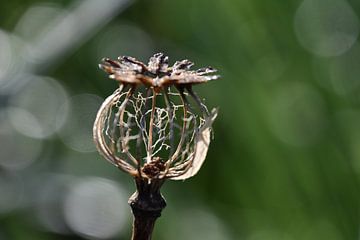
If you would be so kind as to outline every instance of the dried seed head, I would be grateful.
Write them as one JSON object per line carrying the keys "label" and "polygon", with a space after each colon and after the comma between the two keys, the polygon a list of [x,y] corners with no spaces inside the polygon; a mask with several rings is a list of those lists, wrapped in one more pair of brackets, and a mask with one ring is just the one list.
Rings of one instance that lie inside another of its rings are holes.
{"label": "dried seed head", "polygon": [[168,57],[161,53],[158,53],[151,57],[147,65],[131,57],[125,56],[119,57],[117,61],[104,58],[99,66],[102,69],[110,75],[110,78],[114,79],[124,84],[144,84],[151,87],[161,88],[173,85],[178,86],[186,86],[194,84],[204,83],[218,78],[218,75],[208,75],[217,71],[212,68],[202,68],[194,71],[189,69],[195,64],[188,60],[177,61],[172,67],[169,67],[168,61]]}
{"label": "dried seed head", "polygon": [[205,159],[211,138],[211,126],[217,115],[216,108],[209,112],[203,102],[192,89],[192,85],[218,79],[218,75],[210,75],[217,71],[209,67],[196,70],[189,70],[194,64],[188,60],[177,61],[171,68],[168,63],[168,57],[161,53],[152,56],[147,65],[131,57],[123,56],[116,61],[105,58],[99,66],[112,78],[119,82],[119,88],[105,100],[98,112],[94,125],[94,139],[98,150],[106,159],[119,168],[137,178],[151,179],[170,179],[179,180],[188,178],[195,175],[199,170]]}

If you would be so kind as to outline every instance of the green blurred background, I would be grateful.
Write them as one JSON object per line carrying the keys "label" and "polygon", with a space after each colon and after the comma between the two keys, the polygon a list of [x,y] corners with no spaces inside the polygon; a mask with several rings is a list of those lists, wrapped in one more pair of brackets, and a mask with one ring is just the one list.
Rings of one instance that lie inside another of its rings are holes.
{"label": "green blurred background", "polygon": [[220,114],[214,125],[215,138],[211,145],[205,165],[197,176],[184,182],[167,182],[162,190],[169,204],[156,224],[154,239],[259,240],[359,239],[360,213],[360,110],[360,60],[359,29],[360,0],[276,0],[272,1],[250,0],[137,0],[69,0],[65,1],[3,0],[0,6],[0,240],[107,239],[130,239],[131,217],[127,199],[135,189],[131,178],[110,165],[98,155],[92,142],[91,131],[96,112],[104,98],[113,92],[117,85],[96,67],[102,57],[115,58],[120,55],[129,55],[145,61],[154,53],[161,51],[169,55],[171,63],[184,58],[192,59],[198,67],[210,65],[218,69],[222,79],[194,89],[205,99],[208,107],[220,107]]}

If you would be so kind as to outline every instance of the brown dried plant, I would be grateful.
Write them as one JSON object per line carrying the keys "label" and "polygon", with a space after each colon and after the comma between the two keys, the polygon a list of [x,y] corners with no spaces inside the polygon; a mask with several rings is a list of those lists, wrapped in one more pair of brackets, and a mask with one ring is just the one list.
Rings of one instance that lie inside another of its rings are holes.
{"label": "brown dried plant", "polygon": [[165,201],[160,192],[160,188],[166,179],[179,180],[184,180],[193,176],[198,172],[205,160],[211,138],[211,126],[217,115],[216,108],[209,112],[202,100],[192,89],[193,85],[207,82],[219,78],[212,74],[217,71],[209,67],[196,70],[191,70],[193,63],[188,60],[177,61],[173,66],[169,66],[168,57],[160,52],[151,57],[147,65],[131,57],[125,56],[119,57],[117,61],[106,58],[98,66],[119,83],[119,88],[104,101],[97,114],[93,130],[94,140],[98,150],[108,161],[123,171],[134,177],[138,189],[129,200],[134,216],[133,233],[132,240],[150,240],[155,221],[160,215],[162,210],[166,205]]}

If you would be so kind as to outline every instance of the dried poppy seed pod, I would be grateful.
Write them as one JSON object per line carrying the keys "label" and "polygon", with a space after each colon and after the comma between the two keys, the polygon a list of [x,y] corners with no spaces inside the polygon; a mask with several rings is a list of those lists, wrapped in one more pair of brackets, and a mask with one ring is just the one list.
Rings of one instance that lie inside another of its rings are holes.
{"label": "dried poppy seed pod", "polygon": [[217,71],[211,68],[204,68],[194,71],[189,69],[194,65],[188,60],[179,61],[169,68],[168,57],[159,52],[152,57],[147,65],[131,57],[123,56],[116,61],[105,58],[99,66],[108,73],[110,78],[119,82],[119,88],[104,101],[97,114],[93,130],[94,140],[98,150],[108,161],[134,177],[137,190],[129,200],[134,217],[132,240],[150,240],[156,218],[160,216],[162,209],[167,205],[160,192],[160,188],[166,179],[183,180],[193,176],[199,171],[206,157],[211,137],[211,126],[217,115],[216,108],[209,112],[205,105],[192,89],[192,85],[208,82],[219,77],[211,74]]}
{"label": "dried poppy seed pod", "polygon": [[217,110],[213,109],[210,113],[199,97],[192,91],[192,85],[207,82],[218,78],[218,75],[209,75],[217,71],[211,68],[205,68],[194,71],[189,69],[194,65],[188,60],[177,61],[173,66],[168,67],[168,57],[159,52],[152,57],[147,65],[131,57],[122,56],[116,61],[105,58],[99,66],[108,73],[110,78],[117,80],[120,86],[114,93],[105,100],[98,112],[94,126],[94,139],[98,150],[106,159],[119,168],[137,178],[152,179],[165,179],[182,180],[196,175],[205,159],[210,141],[211,126],[217,115]]}

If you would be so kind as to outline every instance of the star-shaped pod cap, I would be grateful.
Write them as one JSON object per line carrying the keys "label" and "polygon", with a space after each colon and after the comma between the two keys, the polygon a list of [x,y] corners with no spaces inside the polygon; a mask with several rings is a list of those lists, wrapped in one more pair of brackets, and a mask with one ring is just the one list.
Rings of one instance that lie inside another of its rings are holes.
{"label": "star-shaped pod cap", "polygon": [[99,66],[103,70],[108,73],[110,78],[118,81],[124,84],[133,84],[138,85],[142,84],[158,88],[173,85],[181,86],[182,85],[189,85],[203,83],[213,80],[218,79],[219,75],[214,75],[216,69],[209,67],[202,68],[195,70],[191,70],[194,63],[188,60],[176,61],[173,66],[169,66],[169,58],[162,53],[157,53],[151,57],[147,65],[132,57],[126,56],[121,56],[116,60],[112,60],[108,58],[104,58]]}

